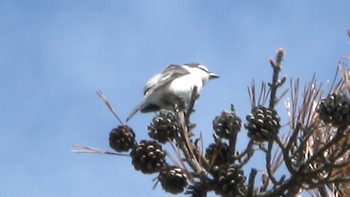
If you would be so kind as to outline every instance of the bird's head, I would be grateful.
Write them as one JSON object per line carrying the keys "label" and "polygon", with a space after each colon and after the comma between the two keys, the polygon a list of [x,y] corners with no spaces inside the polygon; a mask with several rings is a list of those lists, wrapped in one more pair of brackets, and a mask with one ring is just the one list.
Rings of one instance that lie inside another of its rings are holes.
{"label": "bird's head", "polygon": [[200,76],[203,82],[203,85],[207,84],[208,81],[212,79],[219,78],[219,75],[218,75],[214,73],[209,71],[204,65],[196,63],[193,63],[189,64],[184,64],[183,67],[185,68],[192,74]]}

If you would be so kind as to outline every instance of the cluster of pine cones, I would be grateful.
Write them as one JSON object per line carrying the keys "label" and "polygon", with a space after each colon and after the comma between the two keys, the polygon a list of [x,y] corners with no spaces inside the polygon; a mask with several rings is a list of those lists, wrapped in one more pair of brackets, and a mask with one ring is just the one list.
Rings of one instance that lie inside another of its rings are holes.
{"label": "cluster of pine cones", "polygon": [[[207,179],[208,188],[201,190],[201,185],[189,185],[188,177],[189,172],[178,166],[168,164],[166,159],[167,157],[166,153],[163,149],[163,144],[179,140],[183,140],[181,133],[183,129],[177,115],[171,111],[161,111],[152,121],[148,127],[148,133],[151,140],[146,140],[136,141],[134,131],[126,125],[122,125],[114,129],[110,132],[109,141],[110,147],[119,152],[126,152],[130,151],[130,156],[135,170],[148,174],[158,173],[158,180],[163,189],[167,192],[175,194],[181,193],[187,190],[186,193],[192,196],[206,196],[207,191],[214,191],[216,194],[224,196],[240,196],[246,192],[246,177],[242,169],[235,164],[235,154],[227,142],[235,138],[242,127],[242,121],[236,114],[233,108],[231,111],[224,111],[219,115],[214,118],[213,123],[214,139],[219,139],[208,146],[204,152],[204,157],[209,165],[206,170],[208,174]],[[272,140],[277,136],[280,129],[280,118],[276,110],[263,106],[257,106],[252,109],[250,114],[246,116],[246,122],[243,127],[248,131],[247,136],[256,142],[260,143]],[[350,122],[350,100],[347,95],[333,93],[320,101],[316,110],[319,114],[319,118],[326,124],[331,124],[336,127],[339,127]]]}
{"label": "cluster of pine cones", "polygon": [[[158,173],[158,180],[164,190],[174,194],[182,193],[187,188],[186,194],[194,196],[205,196],[207,191],[202,191],[196,186],[188,186],[188,172],[179,167],[168,164],[166,160],[167,156],[163,148],[163,144],[178,140],[183,140],[181,133],[183,128],[176,114],[171,111],[161,111],[152,121],[148,127],[148,133],[151,140],[146,140],[136,141],[134,131],[126,125],[122,125],[114,129],[110,132],[109,141],[110,147],[119,152],[130,152],[132,164],[136,170],[146,174]],[[208,160],[209,166],[207,170],[209,176],[208,181],[211,190],[215,191],[215,193],[224,196],[234,196],[245,192],[244,183],[246,179],[242,170],[234,164],[234,153],[226,142],[235,137],[241,129],[243,123],[234,110],[228,111],[224,111],[213,120],[213,128],[215,138],[220,139],[211,144],[206,148],[204,158]],[[277,133],[280,126],[279,122],[280,120],[276,112],[263,107],[257,107],[252,110],[252,114],[247,116],[247,123],[245,126],[248,130],[248,136],[257,141],[267,140]]]}

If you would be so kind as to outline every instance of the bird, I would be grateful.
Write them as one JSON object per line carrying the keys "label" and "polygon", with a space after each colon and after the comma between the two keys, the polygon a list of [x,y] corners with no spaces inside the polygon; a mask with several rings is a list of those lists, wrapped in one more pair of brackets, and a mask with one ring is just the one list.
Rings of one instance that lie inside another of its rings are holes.
{"label": "bird", "polygon": [[144,88],[144,96],[141,102],[135,107],[125,121],[127,122],[139,111],[143,113],[154,112],[161,110],[174,110],[174,104],[180,104],[180,101],[185,103],[185,110],[191,101],[192,92],[195,87],[197,88],[197,92],[199,93],[203,86],[207,84],[209,80],[219,78],[219,75],[209,71],[204,65],[197,63],[191,63],[182,65],[172,64],[168,65],[161,73],[155,75],[148,80]]}

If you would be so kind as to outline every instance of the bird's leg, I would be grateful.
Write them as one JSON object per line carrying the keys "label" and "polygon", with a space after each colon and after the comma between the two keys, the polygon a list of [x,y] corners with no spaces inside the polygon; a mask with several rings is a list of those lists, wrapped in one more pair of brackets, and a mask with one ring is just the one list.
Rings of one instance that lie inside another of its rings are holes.
{"label": "bird's leg", "polygon": [[179,97],[177,96],[178,103],[178,107],[180,111],[186,111],[186,102],[184,98],[183,97]]}

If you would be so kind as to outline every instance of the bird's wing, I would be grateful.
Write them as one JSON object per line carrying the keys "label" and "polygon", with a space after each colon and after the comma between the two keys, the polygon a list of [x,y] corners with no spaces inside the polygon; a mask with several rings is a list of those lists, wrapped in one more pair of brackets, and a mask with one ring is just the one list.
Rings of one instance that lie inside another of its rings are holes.
{"label": "bird's wing", "polygon": [[144,88],[144,95],[148,94],[150,89],[155,86],[158,82],[162,75],[162,73],[159,73],[148,80]]}
{"label": "bird's wing", "polygon": [[175,79],[181,77],[185,75],[190,74],[190,72],[181,66],[179,65],[172,64],[165,68],[165,69],[162,73],[158,74],[153,77],[147,82],[145,87],[144,90],[144,95],[150,94],[159,88],[162,87]]}
{"label": "bird's wing", "polygon": [[[172,64],[165,68],[165,70],[161,73],[154,76],[147,82],[144,88],[144,93],[145,97],[143,99],[134,109],[130,114],[127,119],[127,123],[136,113],[144,108],[147,102],[147,96],[151,94],[159,88],[160,88],[177,78],[191,73],[181,66]],[[154,108],[156,107],[154,106],[150,106]],[[147,110],[150,111],[154,111],[152,110]]]}

